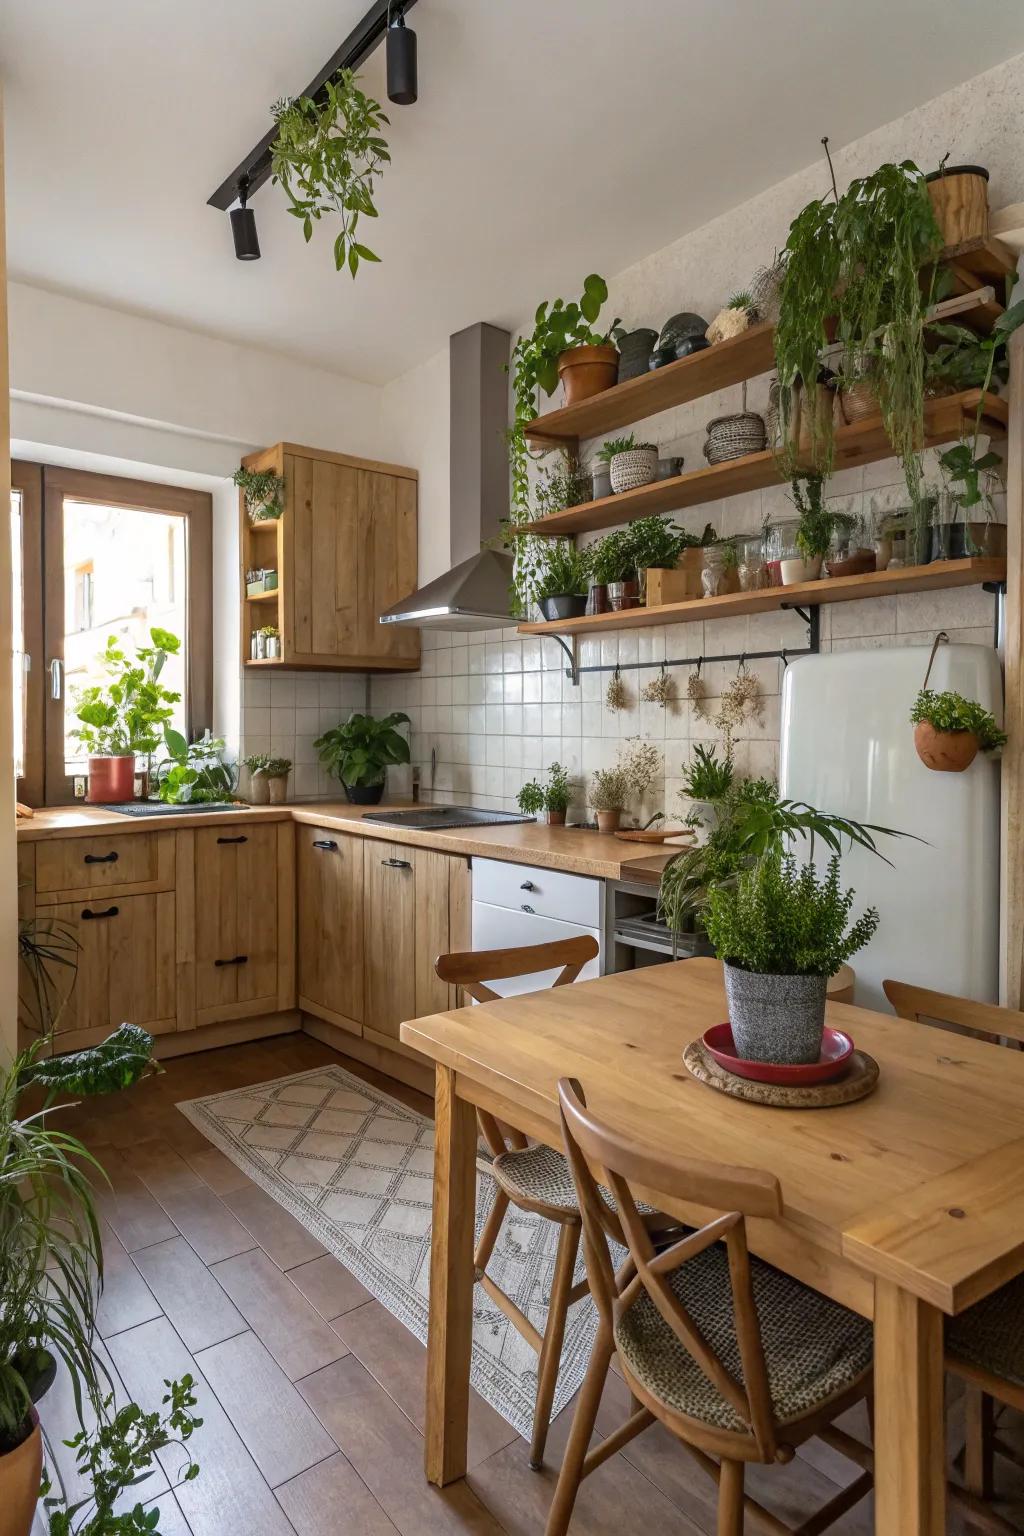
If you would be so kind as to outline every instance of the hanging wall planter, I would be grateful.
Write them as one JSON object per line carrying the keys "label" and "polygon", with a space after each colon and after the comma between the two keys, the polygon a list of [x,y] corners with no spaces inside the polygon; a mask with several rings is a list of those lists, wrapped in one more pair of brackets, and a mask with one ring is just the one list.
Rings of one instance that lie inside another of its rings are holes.
{"label": "hanging wall planter", "polygon": [[933,643],[923,686],[911,710],[910,719],[915,728],[914,735],[915,748],[920,759],[929,770],[943,772],[963,772],[971,765],[979,751],[992,752],[1004,745],[1008,737],[997,726],[994,716],[979,703],[952,691],[937,693],[927,687],[938,646],[949,639],[941,630]]}

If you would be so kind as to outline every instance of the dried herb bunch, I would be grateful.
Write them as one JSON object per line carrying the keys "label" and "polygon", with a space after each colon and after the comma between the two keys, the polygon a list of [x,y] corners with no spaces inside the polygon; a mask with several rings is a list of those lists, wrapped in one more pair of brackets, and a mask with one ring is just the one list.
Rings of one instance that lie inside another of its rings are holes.
{"label": "dried herb bunch", "polygon": [[608,684],[605,697],[606,707],[613,712],[618,712],[629,707],[629,698],[627,689],[617,666],[615,671]]}
{"label": "dried herb bunch", "polygon": [[640,695],[641,701],[660,705],[663,709],[669,707],[676,697],[676,689],[674,680],[667,672],[663,666],[659,674],[642,688]]}

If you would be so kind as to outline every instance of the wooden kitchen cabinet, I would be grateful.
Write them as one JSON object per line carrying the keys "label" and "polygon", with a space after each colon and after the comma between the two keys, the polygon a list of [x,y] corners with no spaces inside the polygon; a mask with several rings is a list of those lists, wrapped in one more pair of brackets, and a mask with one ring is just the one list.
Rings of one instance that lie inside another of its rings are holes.
{"label": "wooden kitchen cabinet", "polygon": [[298,1007],[352,1033],[361,1033],[364,1002],[363,971],[364,918],[363,899],[364,840],[315,826],[297,825],[296,830],[297,930],[297,967]]}
{"label": "wooden kitchen cabinet", "polygon": [[[60,1049],[69,1050],[93,1044],[126,1021],[141,1025],[155,1035],[176,1030],[176,921],[174,892],[112,897],[104,895],[81,902],[57,904],[40,908],[40,918],[73,928],[79,946],[77,974],[56,1022]],[[65,978],[58,974],[59,987]]]}
{"label": "wooden kitchen cabinet", "polygon": [[254,822],[245,824],[204,828],[181,835],[194,838],[194,1023],[200,1026],[294,1007],[294,830],[290,822]]}
{"label": "wooden kitchen cabinet", "polygon": [[[284,510],[280,519],[251,526],[240,495],[242,570],[242,653],[247,665],[349,670],[410,670],[420,666],[419,630],[405,626],[381,626],[378,614],[414,590],[417,582],[417,473],[411,469],[283,443],[244,459],[245,467],[273,471],[285,479]],[[267,625],[277,625],[281,636],[281,656],[274,660],[251,661],[251,634]],[[245,571],[275,569],[279,581],[276,590],[249,598],[245,590]]]}

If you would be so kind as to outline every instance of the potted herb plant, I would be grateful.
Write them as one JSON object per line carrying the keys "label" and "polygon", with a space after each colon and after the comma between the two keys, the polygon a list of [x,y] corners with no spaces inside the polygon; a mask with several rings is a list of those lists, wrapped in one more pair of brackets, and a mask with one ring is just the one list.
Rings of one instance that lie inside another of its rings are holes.
{"label": "potted herb plant", "polygon": [[612,491],[616,495],[640,488],[655,481],[657,476],[658,450],[656,444],[635,442],[631,436],[626,447],[620,447],[610,459],[610,475]]}
{"label": "potted herb plant", "polygon": [[595,812],[599,831],[608,834],[618,831],[623,811],[629,798],[630,790],[626,775],[621,766],[608,769],[596,769],[591,777],[588,790],[588,803]]}
{"label": "potted herb plant", "polygon": [[709,827],[717,826],[719,805],[727,796],[735,777],[731,756],[727,753],[720,759],[714,747],[708,748],[699,743],[694,745],[691,759],[683,774],[681,792],[692,803],[690,812],[700,818],[702,824]]}
{"label": "potted herb plant", "polygon": [[168,656],[177,654],[181,646],[177,636],[156,627],[150,629],[150,645],[138,647],[133,659],[112,635],[98,661],[108,676],[105,683],[89,686],[78,691],[74,707],[79,726],[71,733],[84,744],[88,755],[88,802],[108,804],[131,801],[134,797],[135,758],[141,754],[151,755],[161,743],[163,726],[171,719],[181,695],[164,688],[159,679]]}
{"label": "potted herb plant", "polygon": [[633,580],[634,566],[626,529],[618,529],[589,546],[586,552],[589,563],[589,589],[587,607],[587,613],[604,613],[611,607],[611,591],[614,586],[621,608],[624,594],[624,584]]}
{"label": "potted herb plant", "polygon": [[645,604],[647,591],[647,574],[650,569],[674,569],[684,548],[692,539],[669,518],[656,515],[632,521],[626,530],[626,543],[637,579],[639,601]]}
{"label": "potted herb plant", "polygon": [[275,805],[285,803],[287,798],[288,779],[292,766],[291,760],[284,758],[272,758],[268,760],[262,772],[267,782],[269,803]]}
{"label": "potted herb plant", "polygon": [[546,620],[551,621],[582,616],[586,608],[589,571],[589,563],[586,553],[577,549],[571,540],[560,539],[550,541],[543,554],[543,565],[535,587],[535,597]]}
{"label": "potted herb plant", "polygon": [[994,716],[976,701],[968,700],[955,691],[938,692],[925,688],[918,693],[909,717],[915,727],[914,736],[915,748],[921,761],[932,771],[961,772],[971,765],[979,750],[991,753],[1006,744],[1007,736],[997,725]]}
{"label": "potted herb plant", "polygon": [[839,888],[839,855],[833,855],[822,879],[811,862],[801,865],[792,857],[772,851],[741,872],[732,886],[718,884],[710,891],[704,916],[707,934],[723,964],[729,1017],[737,1054],[748,1060],[791,1064],[817,1062],[822,1048],[827,980],[871,939],[879,924],[878,910],[869,907],[852,925],[848,925],[855,892]]}
{"label": "potted herb plant", "polygon": [[523,785],[517,796],[517,803],[523,814],[536,816],[544,812],[548,826],[564,825],[568,808],[572,795],[573,786],[564,767],[556,761],[550,765],[548,782],[543,785],[534,780]]}
{"label": "potted herb plant", "polygon": [[349,803],[368,805],[379,804],[383,796],[388,766],[410,762],[409,744],[395,727],[410,723],[410,717],[402,712],[392,712],[380,718],[354,712],[346,722],[323,733],[314,743],[322,767],[340,779]]}
{"label": "potted herb plant", "polygon": [[250,522],[255,524],[280,518],[283,508],[284,479],[272,471],[256,471],[241,467],[233,475],[233,482],[242,492]]}
{"label": "potted herb plant", "polygon": [[[613,492],[611,477],[611,463],[617,454],[631,451],[635,445],[635,437],[632,433],[627,436],[606,440],[598,450],[595,456],[595,462],[601,467],[595,472],[593,487],[594,499],[610,496]],[[599,475],[601,483],[599,487],[598,482]]]}
{"label": "potted herb plant", "polygon": [[784,586],[815,580],[820,577],[823,559],[829,549],[835,529],[843,523],[844,515],[828,510],[823,501],[824,481],[822,475],[808,474],[794,478],[791,483],[793,499],[800,514],[794,537],[794,553],[781,559],[781,578]]}
{"label": "potted herb plant", "polygon": [[197,742],[189,743],[183,734],[166,726],[164,734],[164,745],[168,757],[157,766],[157,796],[163,802],[169,804],[193,804],[230,802],[236,786],[237,768],[223,760],[225,740],[211,736],[208,731]]}
{"label": "potted herb plant", "polygon": [[265,770],[270,761],[267,753],[254,753],[243,759],[243,764],[249,775],[250,802],[255,805],[265,805],[269,803],[269,787]]}

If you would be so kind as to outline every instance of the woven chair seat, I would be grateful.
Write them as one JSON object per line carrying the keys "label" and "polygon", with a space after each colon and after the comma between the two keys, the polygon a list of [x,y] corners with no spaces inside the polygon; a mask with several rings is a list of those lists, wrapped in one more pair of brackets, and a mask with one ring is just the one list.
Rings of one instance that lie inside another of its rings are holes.
{"label": "woven chair seat", "polygon": [[[775,1415],[780,1424],[806,1414],[858,1381],[870,1369],[872,1357],[872,1325],[866,1320],[752,1256],[751,1273]],[[615,1344],[623,1364],[645,1390],[674,1411],[714,1428],[742,1434],[750,1429],[709,1380],[664,1319],[644,1290],[615,1327]],[[735,1332],[727,1255],[723,1244],[716,1244],[685,1263],[668,1278],[672,1289],[715,1354],[736,1381],[744,1381]]]}
{"label": "woven chair seat", "polygon": [[1024,1386],[1024,1274],[992,1293],[947,1323],[946,1340],[948,1351],[966,1362],[1018,1386]]}
{"label": "woven chair seat", "polygon": [[[510,1151],[494,1159],[489,1167],[498,1184],[512,1200],[523,1199],[569,1213],[577,1213],[579,1208],[571,1169],[565,1155],[541,1143],[525,1149]],[[614,1198],[607,1188],[600,1186],[601,1194],[611,1208],[616,1209]],[[637,1209],[645,1214],[653,1214],[653,1207],[637,1202]]]}

